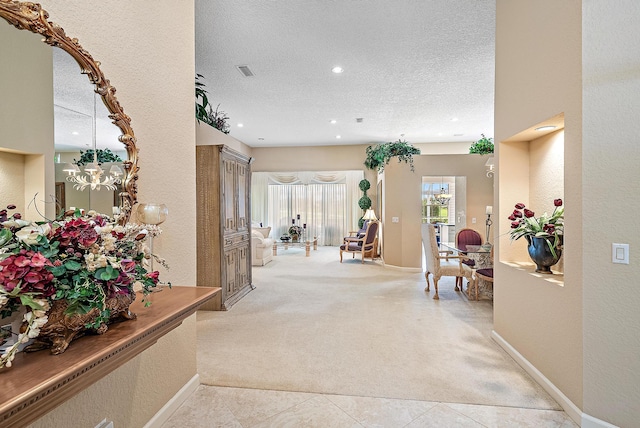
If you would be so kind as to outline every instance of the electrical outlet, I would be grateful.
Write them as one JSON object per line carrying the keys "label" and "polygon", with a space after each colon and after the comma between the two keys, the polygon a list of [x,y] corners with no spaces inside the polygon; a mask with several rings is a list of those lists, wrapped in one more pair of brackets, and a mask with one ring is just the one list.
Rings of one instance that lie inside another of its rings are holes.
{"label": "electrical outlet", "polygon": [[399,223],[399,217],[392,217],[392,223]]}
{"label": "electrical outlet", "polygon": [[472,219],[472,224],[476,224],[476,219],[474,216]]}

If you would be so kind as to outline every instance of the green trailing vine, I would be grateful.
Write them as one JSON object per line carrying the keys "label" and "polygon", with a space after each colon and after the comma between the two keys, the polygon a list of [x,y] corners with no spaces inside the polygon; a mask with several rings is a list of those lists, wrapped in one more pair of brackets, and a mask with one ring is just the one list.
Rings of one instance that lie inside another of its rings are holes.
{"label": "green trailing vine", "polygon": [[482,138],[475,142],[473,142],[469,149],[469,154],[490,154],[494,153],[494,145],[491,138],[487,138],[484,134],[481,134]]}
{"label": "green trailing vine", "polygon": [[385,166],[390,162],[391,158],[396,157],[398,158],[398,162],[404,162],[409,164],[412,172],[414,170],[413,155],[420,155],[420,150],[407,142],[399,139],[398,141],[385,143],[374,146],[368,146],[366,150],[366,158],[364,164],[368,169],[376,170],[381,174],[384,170]]}
{"label": "green trailing vine", "polygon": [[[96,149],[96,159],[99,164],[111,162],[122,162],[122,159],[117,155],[110,151],[112,150],[108,149]],[[83,166],[89,163],[94,162],[94,153],[93,149],[90,149],[86,151],[80,151],[80,155],[81,155],[79,160],[74,159],[74,163],[79,166]]]}
{"label": "green trailing vine", "polygon": [[230,126],[227,122],[229,119],[226,112],[219,110],[219,104],[217,105],[215,111],[209,102],[204,83],[200,82],[199,79],[204,78],[201,74],[196,74],[195,83],[195,94],[196,98],[195,105],[195,111],[197,122],[203,122],[217,129],[226,134],[229,134],[230,130]]}

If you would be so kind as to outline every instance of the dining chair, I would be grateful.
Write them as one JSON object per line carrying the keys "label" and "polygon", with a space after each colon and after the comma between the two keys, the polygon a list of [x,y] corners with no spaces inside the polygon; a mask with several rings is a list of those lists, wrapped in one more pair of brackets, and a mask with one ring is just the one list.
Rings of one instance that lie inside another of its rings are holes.
{"label": "dining chair", "polygon": [[422,241],[424,249],[426,261],[426,273],[425,271],[426,286],[425,291],[430,292],[429,274],[433,274],[433,279],[435,291],[434,299],[439,300],[438,287],[438,282],[442,276],[451,276],[456,277],[455,291],[459,291],[457,277],[466,277],[471,283],[472,277],[469,272],[463,269],[461,263],[463,256],[450,255],[450,251],[440,251],[436,239],[436,231],[434,225],[427,223],[423,223],[421,227]]}
{"label": "dining chair", "polygon": [[[475,230],[470,228],[464,228],[456,232],[455,239],[455,245],[461,255],[466,255],[467,246],[480,246],[484,243],[481,234]],[[475,260],[471,258],[464,258],[461,262],[472,270],[475,268]],[[456,279],[457,284],[462,288],[462,275]]]}
{"label": "dining chair", "polygon": [[479,281],[483,280],[492,284],[493,287],[493,267],[494,251],[494,247],[492,247],[490,253],[491,267],[479,269],[475,270],[474,275],[473,286],[475,290],[475,299],[479,301]]}

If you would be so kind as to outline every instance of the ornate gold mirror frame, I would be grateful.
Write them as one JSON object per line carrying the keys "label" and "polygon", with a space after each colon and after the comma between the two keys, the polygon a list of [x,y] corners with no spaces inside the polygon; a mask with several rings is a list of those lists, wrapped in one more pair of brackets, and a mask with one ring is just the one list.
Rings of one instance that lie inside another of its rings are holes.
{"label": "ornate gold mirror frame", "polygon": [[94,60],[90,54],[80,45],[77,39],[68,37],[63,29],[55,23],[48,21],[49,15],[39,4],[9,0],[0,0],[0,16],[20,30],[27,30],[44,36],[43,42],[55,47],[59,47],[71,55],[80,66],[82,74],[86,74],[91,82],[95,87],[95,92],[100,95],[109,112],[109,117],[122,132],[118,140],[125,145],[129,158],[123,162],[125,170],[123,182],[123,190],[120,194],[120,201],[121,215],[118,220],[122,225],[128,221],[133,206],[137,200],[137,188],[138,168],[137,164],[138,152],[130,118],[125,114],[115,95],[116,90],[105,77],[99,67],[101,63]]}

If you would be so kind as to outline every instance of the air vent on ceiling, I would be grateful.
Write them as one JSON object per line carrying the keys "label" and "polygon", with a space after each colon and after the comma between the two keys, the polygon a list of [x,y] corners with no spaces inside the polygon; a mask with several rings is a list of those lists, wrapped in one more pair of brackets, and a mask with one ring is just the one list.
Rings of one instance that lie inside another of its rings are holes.
{"label": "air vent on ceiling", "polygon": [[362,123],[363,122],[363,118],[356,118],[356,122],[358,123]]}
{"label": "air vent on ceiling", "polygon": [[241,75],[242,74],[246,77],[253,77],[254,75],[254,74],[249,68],[247,65],[240,65],[235,67],[240,71]]}

